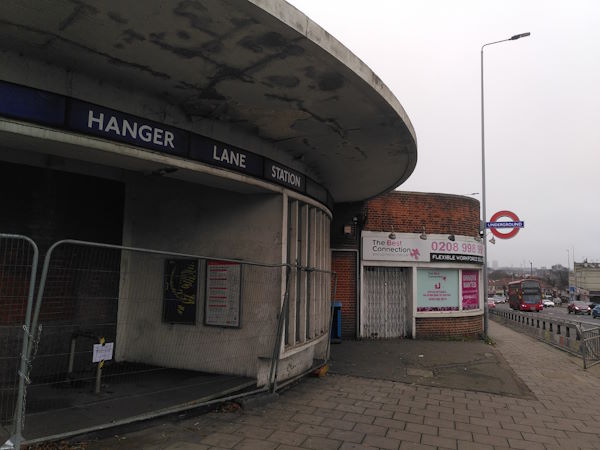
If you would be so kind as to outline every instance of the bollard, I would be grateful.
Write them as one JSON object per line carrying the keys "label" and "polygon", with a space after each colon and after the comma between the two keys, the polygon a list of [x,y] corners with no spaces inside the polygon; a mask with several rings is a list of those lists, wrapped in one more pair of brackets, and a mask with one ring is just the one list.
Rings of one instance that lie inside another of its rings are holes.
{"label": "bollard", "polygon": [[98,394],[100,393],[101,383],[102,368],[104,361],[102,361],[98,363],[96,375],[95,389],[94,393]]}

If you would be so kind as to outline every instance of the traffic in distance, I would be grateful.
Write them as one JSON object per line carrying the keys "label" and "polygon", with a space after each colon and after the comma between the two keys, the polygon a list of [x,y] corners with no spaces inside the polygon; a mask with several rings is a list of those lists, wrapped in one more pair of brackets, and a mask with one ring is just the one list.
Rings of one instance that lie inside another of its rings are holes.
{"label": "traffic in distance", "polygon": [[538,281],[534,280],[520,280],[509,283],[508,289],[508,296],[506,297],[500,294],[488,298],[488,308],[514,309],[519,311],[540,313],[556,319],[561,318],[566,318],[572,314],[578,316],[575,320],[587,323],[594,323],[598,324],[598,318],[600,318],[600,304],[597,303],[575,300],[564,302],[559,298],[553,298],[543,295]]}

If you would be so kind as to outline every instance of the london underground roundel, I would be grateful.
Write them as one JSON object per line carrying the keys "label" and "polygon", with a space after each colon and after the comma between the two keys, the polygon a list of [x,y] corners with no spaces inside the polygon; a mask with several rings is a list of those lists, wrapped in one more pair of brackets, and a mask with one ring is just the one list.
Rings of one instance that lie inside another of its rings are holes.
{"label": "london underground roundel", "polygon": [[[490,219],[490,221],[486,226],[489,228],[493,235],[501,239],[508,239],[514,237],[518,233],[519,229],[524,227],[524,224],[515,213],[507,210],[497,211]],[[508,217],[512,221],[506,222],[498,222],[498,219]],[[506,228],[511,230],[507,233],[504,233],[498,230],[502,228]]]}

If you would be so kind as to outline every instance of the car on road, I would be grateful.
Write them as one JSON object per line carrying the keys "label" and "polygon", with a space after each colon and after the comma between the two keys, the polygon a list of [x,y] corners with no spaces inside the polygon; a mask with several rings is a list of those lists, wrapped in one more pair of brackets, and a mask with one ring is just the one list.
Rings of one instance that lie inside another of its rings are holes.
{"label": "car on road", "polygon": [[600,304],[597,304],[592,310],[592,317],[595,318],[599,317],[600,315]]}
{"label": "car on road", "polygon": [[591,309],[588,304],[588,303],[581,301],[574,301],[568,304],[568,314],[574,313],[575,314],[586,314],[590,315],[591,313]]}
{"label": "car on road", "polygon": [[554,307],[555,305],[554,301],[548,298],[544,298],[546,299],[543,299],[542,303],[544,307],[545,308],[550,307]]}
{"label": "car on road", "polygon": [[488,305],[488,309],[492,309],[496,308],[496,304],[493,298],[488,298],[488,302],[487,300]]}

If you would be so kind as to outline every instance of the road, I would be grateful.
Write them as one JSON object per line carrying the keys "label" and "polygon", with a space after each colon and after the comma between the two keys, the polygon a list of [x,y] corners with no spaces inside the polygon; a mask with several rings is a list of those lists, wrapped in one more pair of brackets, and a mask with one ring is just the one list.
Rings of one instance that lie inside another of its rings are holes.
{"label": "road", "polygon": [[[545,316],[549,318],[556,319],[564,319],[593,325],[600,326],[600,318],[593,319],[591,315],[583,314],[568,314],[566,304],[560,306],[554,307],[546,308],[539,313],[535,313],[536,315]],[[498,304],[496,306],[497,309],[510,309],[508,303]]]}

